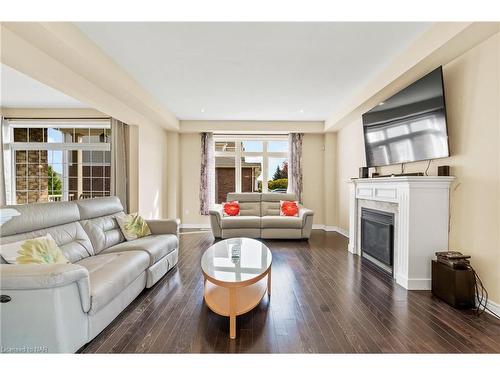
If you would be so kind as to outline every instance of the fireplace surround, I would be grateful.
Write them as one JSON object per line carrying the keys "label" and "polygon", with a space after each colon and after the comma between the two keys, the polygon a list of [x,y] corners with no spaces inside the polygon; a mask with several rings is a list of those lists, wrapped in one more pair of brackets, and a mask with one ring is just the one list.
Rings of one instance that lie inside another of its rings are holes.
{"label": "fireplace surround", "polygon": [[431,262],[435,252],[448,249],[449,201],[449,189],[454,177],[442,176],[399,176],[397,177],[369,178],[354,179],[349,182],[350,190],[349,213],[350,217],[349,226],[349,245],[348,249],[351,253],[361,256],[361,213],[363,208],[382,211],[393,214],[393,259],[392,276],[398,284],[407,289],[414,290],[431,290]]}

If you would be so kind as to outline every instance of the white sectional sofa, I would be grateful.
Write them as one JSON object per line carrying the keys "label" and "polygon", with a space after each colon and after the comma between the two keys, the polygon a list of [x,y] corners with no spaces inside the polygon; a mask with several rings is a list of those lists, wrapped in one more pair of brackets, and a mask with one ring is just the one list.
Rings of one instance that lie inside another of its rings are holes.
{"label": "white sectional sofa", "polygon": [[153,235],[126,242],[114,217],[124,211],[118,197],[107,197],[68,202],[45,203],[11,206],[21,213],[1,227],[1,244],[37,237],[50,233],[71,264],[33,265],[18,265],[8,264],[0,258],[0,293],[4,302],[0,304],[1,328],[0,339],[3,352],[10,352],[35,350],[53,352],[75,352],[101,332],[129,304],[146,288],[150,288],[177,263],[179,243],[178,238],[179,220],[147,220]]}
{"label": "white sectional sofa", "polygon": [[313,222],[313,211],[299,205],[299,213],[298,217],[294,217],[280,216],[280,200],[297,201],[296,194],[274,193],[227,193],[227,201],[238,201],[240,206],[240,212],[239,216],[224,216],[220,205],[210,211],[210,219],[211,227],[214,237],[219,238],[244,237],[270,239],[308,239],[311,233]]}

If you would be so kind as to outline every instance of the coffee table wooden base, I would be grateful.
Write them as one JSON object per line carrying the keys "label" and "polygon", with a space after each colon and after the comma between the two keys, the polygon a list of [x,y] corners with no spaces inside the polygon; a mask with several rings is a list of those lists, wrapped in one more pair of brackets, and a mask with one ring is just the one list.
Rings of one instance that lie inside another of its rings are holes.
{"label": "coffee table wooden base", "polygon": [[216,285],[205,279],[204,296],[205,302],[212,311],[222,316],[226,316],[230,318],[230,338],[234,339],[236,336],[236,316],[244,314],[251,310],[259,304],[267,290],[270,296],[270,284],[271,276],[269,271],[268,275],[253,284],[241,287],[228,287]]}

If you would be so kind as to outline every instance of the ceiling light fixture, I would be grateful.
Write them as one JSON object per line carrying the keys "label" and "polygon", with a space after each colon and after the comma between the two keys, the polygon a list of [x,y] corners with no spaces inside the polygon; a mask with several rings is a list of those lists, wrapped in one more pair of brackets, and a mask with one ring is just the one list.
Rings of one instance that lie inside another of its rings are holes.
{"label": "ceiling light fixture", "polygon": [[205,111],[205,109],[203,108],[200,110],[203,114]]}
{"label": "ceiling light fixture", "polygon": [[385,104],[385,102],[381,102],[377,105],[380,106],[381,106]]}
{"label": "ceiling light fixture", "polygon": [[304,110],[302,109],[299,110],[300,113],[304,113]]}

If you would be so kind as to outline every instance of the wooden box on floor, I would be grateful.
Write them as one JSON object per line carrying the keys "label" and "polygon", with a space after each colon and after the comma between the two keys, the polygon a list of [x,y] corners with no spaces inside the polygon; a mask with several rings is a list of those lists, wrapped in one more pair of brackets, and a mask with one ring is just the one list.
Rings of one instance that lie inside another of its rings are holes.
{"label": "wooden box on floor", "polygon": [[432,259],[432,291],[433,295],[443,300],[452,306],[461,309],[472,308],[475,306],[474,279],[474,275],[471,269],[464,270],[458,269],[454,269]]}

